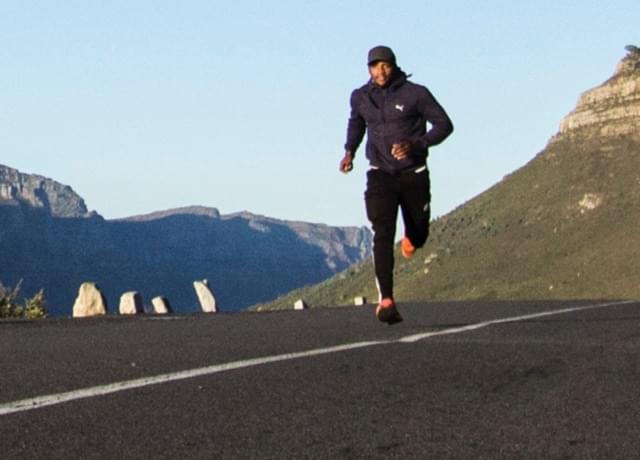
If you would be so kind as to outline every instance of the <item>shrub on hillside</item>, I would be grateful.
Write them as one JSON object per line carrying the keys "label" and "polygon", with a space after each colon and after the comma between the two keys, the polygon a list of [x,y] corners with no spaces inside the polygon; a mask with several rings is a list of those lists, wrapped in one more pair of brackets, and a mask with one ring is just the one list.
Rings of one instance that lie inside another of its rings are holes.
{"label": "shrub on hillside", "polygon": [[17,303],[20,290],[20,283],[14,288],[10,288],[6,287],[0,283],[0,318],[20,318],[33,319],[46,317],[47,313],[45,307],[45,300],[43,291],[41,290],[30,299],[25,299],[22,305]]}

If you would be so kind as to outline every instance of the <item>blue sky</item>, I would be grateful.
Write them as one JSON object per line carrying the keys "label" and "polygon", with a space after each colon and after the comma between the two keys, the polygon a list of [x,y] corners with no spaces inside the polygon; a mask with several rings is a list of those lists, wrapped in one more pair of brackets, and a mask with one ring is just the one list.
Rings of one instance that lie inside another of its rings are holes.
{"label": "blue sky", "polygon": [[628,44],[640,45],[639,0],[514,2],[505,0],[469,1],[241,1],[28,1],[0,0],[0,163],[30,173],[43,175],[72,186],[87,202],[88,207],[111,219],[187,205],[215,206],[224,214],[245,210],[278,218],[342,225],[367,225],[363,202],[366,161],[361,148],[352,175],[340,175],[337,164],[342,156],[350,91],[367,82],[366,50],[385,43],[395,50],[400,65],[417,82],[428,86],[453,119],[457,131],[442,145],[432,149],[430,159],[434,215],[442,215],[476,195],[533,158],[557,130],[561,118],[573,109],[580,93],[608,79]]}

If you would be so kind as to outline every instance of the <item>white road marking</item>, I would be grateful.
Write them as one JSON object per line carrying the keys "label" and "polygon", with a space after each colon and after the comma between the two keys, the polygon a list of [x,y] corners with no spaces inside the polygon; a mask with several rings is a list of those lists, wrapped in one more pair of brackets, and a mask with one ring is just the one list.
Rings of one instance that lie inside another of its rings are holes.
{"label": "white road marking", "polygon": [[388,341],[366,341],[312,350],[237,361],[187,370],[136,379],[91,387],[65,392],[16,401],[0,405],[0,416],[59,404],[80,399],[95,397],[158,384],[178,381],[206,375],[271,363],[344,351],[388,343]]}
{"label": "white road marking", "polygon": [[402,343],[411,343],[431,337],[466,332],[475,330],[493,325],[500,324],[524,321],[549,316],[600,308],[622,305],[639,302],[636,300],[626,300],[585,306],[573,307],[558,310],[548,311],[506,318],[502,318],[469,325],[407,336],[396,340]]}
{"label": "white road marking", "polygon": [[91,387],[0,404],[0,416],[46,407],[76,400],[101,396],[148,386],[177,381],[260,365],[345,351],[374,346],[398,343],[414,343],[431,337],[468,332],[494,325],[522,321],[549,316],[600,308],[623,305],[638,302],[634,300],[629,300],[568,308],[486,321],[469,325],[407,336],[397,339],[360,342],[285,354],[243,360],[153,376]]}

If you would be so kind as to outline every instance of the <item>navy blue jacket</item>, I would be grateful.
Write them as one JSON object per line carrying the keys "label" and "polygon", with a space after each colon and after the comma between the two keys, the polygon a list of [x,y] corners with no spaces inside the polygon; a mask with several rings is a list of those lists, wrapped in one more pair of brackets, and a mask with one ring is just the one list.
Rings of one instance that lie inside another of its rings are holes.
{"label": "navy blue jacket", "polygon": [[[427,88],[409,81],[405,73],[397,69],[390,83],[384,88],[378,86],[371,81],[352,92],[350,101],[351,105],[351,112],[348,124],[345,149],[354,155],[367,130],[366,155],[371,165],[392,174],[425,165],[429,147],[440,143],[452,133],[453,125],[447,114]],[[410,153],[404,160],[396,160],[391,154],[392,143],[408,140],[413,145]],[[427,121],[431,126],[427,132]]]}

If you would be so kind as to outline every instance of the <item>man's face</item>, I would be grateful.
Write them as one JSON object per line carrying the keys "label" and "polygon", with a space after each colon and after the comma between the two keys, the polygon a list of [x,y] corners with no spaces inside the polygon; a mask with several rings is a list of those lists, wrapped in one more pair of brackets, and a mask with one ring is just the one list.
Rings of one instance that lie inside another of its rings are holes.
{"label": "man's face", "polygon": [[373,83],[381,87],[385,87],[390,80],[394,70],[394,65],[387,61],[376,61],[369,66],[369,72]]}

